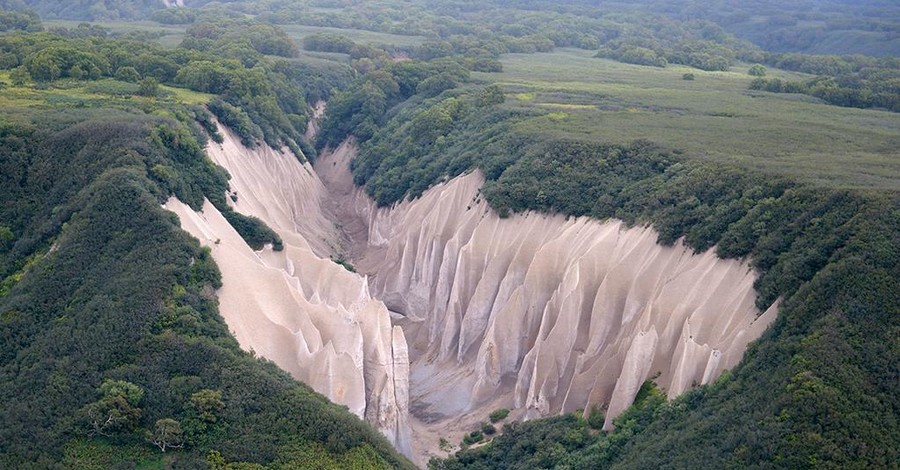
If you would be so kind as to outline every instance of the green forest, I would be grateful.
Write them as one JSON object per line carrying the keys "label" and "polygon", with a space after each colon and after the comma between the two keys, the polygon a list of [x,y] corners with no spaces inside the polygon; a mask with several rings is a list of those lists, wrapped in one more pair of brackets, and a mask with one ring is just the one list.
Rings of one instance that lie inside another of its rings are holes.
{"label": "green forest", "polygon": [[[779,317],[734,370],[671,401],[649,381],[612,432],[600,431],[594,415],[574,414],[474,430],[460,452],[430,462],[430,468],[893,468],[900,459],[900,154],[900,27],[897,6],[888,1],[815,0],[813,9],[762,0],[629,2],[446,1],[234,0],[166,8],[163,2],[0,0],[0,321],[0,468],[414,468],[376,430],[266,361],[241,350],[218,313],[215,290],[222,282],[212,257],[159,205],[173,195],[198,210],[207,198],[254,248],[282,248],[278,235],[259,220],[236,213],[226,203],[229,175],[204,156],[206,141],[221,141],[220,121],[251,147],[265,143],[307,160],[353,136],[361,147],[353,166],[354,180],[383,207],[413,197],[446,179],[478,168],[487,178],[481,194],[501,216],[532,210],[654,226],[663,245],[682,239],[697,251],[713,247],[722,258],[747,259],[758,273],[756,305],[762,310],[780,301]],[[696,84],[726,97],[775,103],[804,136],[779,138],[740,109],[706,111],[691,128],[676,127],[670,116],[691,116]],[[796,167],[783,163],[824,126],[805,118],[812,111],[828,118],[828,142]],[[601,79],[632,80],[650,104],[635,99],[621,82],[584,82],[567,54],[581,54]],[[602,129],[611,118],[640,119],[636,138],[611,141]],[[681,148],[676,134],[701,135],[704,127],[721,136],[721,149]],[[752,132],[754,152],[721,159],[733,151],[731,121]],[[329,102],[316,142],[307,142],[303,135],[316,101]],[[563,61],[549,77],[537,77],[546,60]]]}
{"label": "green forest", "polygon": [[[15,33],[0,37],[9,80],[2,92],[3,117],[0,121],[0,163],[3,192],[0,214],[0,325],[1,423],[0,467],[9,468],[117,468],[137,464],[144,468],[298,468],[394,468],[410,466],[377,431],[268,363],[240,350],[217,311],[214,291],[222,282],[207,250],[179,229],[178,220],[159,206],[172,194],[198,210],[207,197],[254,248],[282,241],[260,221],[230,210],[225,201],[228,175],[209,161],[202,149],[208,138],[221,138],[210,113],[229,123],[250,145],[267,140],[274,144],[295,145],[296,128],[305,125],[306,93],[316,93],[317,72],[280,63],[248,47],[244,63],[216,51],[243,40],[245,25],[219,24],[233,38],[165,50],[143,41],[106,38],[80,28],[68,33]],[[290,54],[292,49],[279,50],[271,27],[261,29],[257,48]],[[192,91],[216,93],[206,108],[193,102],[213,96]]]}
{"label": "green forest", "polygon": [[[133,460],[191,467],[218,460],[289,466],[308,461],[340,469],[357,462],[388,468],[406,464],[380,435],[359,420],[270,365],[241,351],[217,313],[213,289],[220,285],[218,270],[198,243],[179,229],[177,221],[158,204],[171,193],[199,205],[203,197],[223,199],[227,179],[209,163],[196,139],[182,122],[108,110],[57,115],[36,114],[30,122],[2,126],[3,200],[4,246],[3,283],[0,299],[2,322],[3,425],[0,459],[4,468],[108,468]],[[147,442],[186,450],[169,455],[149,450]],[[167,422],[175,430],[160,434]]]}

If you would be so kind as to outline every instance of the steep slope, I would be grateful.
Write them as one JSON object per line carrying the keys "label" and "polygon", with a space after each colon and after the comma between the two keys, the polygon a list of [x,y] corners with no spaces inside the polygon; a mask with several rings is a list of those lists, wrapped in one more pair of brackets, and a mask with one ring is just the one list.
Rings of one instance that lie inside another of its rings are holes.
{"label": "steep slope", "polygon": [[[679,242],[669,248],[656,243],[658,235],[650,228],[626,228],[623,223],[527,212],[500,219],[479,194],[484,178],[476,171],[429,189],[421,198],[380,209],[353,183],[349,165],[357,150],[352,140],[321,156],[314,169],[290,154],[264,146],[251,151],[226,129],[224,142],[206,148],[211,158],[230,172],[231,203],[236,211],[261,218],[284,240],[285,251],[252,251],[210,203],[199,213],[172,199],[166,206],[180,216],[182,226],[209,247],[224,276],[220,295],[222,315],[242,346],[274,361],[296,377],[376,426],[402,451],[424,463],[443,433],[455,439],[497,407],[514,408],[514,418],[533,418],[594,407],[606,409],[606,427],[632,403],[642,383],[653,377],[672,399],[694,385],[708,383],[739,362],[748,343],[759,337],[776,315],[777,304],[762,314],[755,306],[754,272],[740,261],[718,259],[712,249],[698,255]],[[348,256],[368,278],[351,272],[327,258]],[[412,409],[416,440],[411,443],[408,413]]]}
{"label": "steep slope", "polygon": [[[174,216],[160,208],[160,202],[173,193],[199,209],[205,195],[224,206],[226,179],[210,162],[187,128],[176,122],[108,107],[64,112],[52,107],[49,111],[17,110],[17,122],[5,122],[0,144],[0,311],[0,469],[123,468],[139,465],[157,468],[206,468],[209,456],[242,465],[309,465],[319,468],[393,468],[410,466],[385,439],[360,420],[273,366],[242,352],[217,311],[215,288],[221,286],[220,273],[207,251],[182,230]],[[161,422],[169,424],[170,445],[183,448],[163,452],[146,439]]]}
{"label": "steep slope", "polygon": [[[420,421],[416,434],[437,428],[452,434],[467,430],[500,405],[521,410],[515,415],[530,418],[597,406],[608,407],[605,427],[632,402],[642,382],[654,376],[673,398],[695,384],[708,383],[740,360],[749,341],[756,339],[776,316],[777,305],[762,314],[754,306],[754,272],[743,262],[717,259],[712,249],[697,255],[680,243],[668,248],[656,243],[657,234],[650,228],[625,228],[620,221],[600,222],[586,218],[570,218],[526,212],[501,220],[478,193],[484,180],[477,171],[429,189],[421,198],[378,210],[360,189],[353,188],[348,166],[356,151],[351,140],[334,151],[321,156],[315,165],[350,231],[357,269],[370,275],[371,292],[399,315],[410,345],[410,406]],[[419,441],[419,452],[435,451],[436,436],[429,442]]]}
{"label": "steep slope", "polygon": [[242,347],[271,360],[297,378],[371,423],[385,434],[399,450],[408,454],[407,400],[408,361],[403,331],[398,327],[392,327],[387,308],[369,295],[366,280],[328,259],[329,254],[340,241],[340,234],[322,211],[323,187],[308,164],[301,164],[289,151],[278,152],[265,145],[254,150],[244,147],[237,136],[226,129],[224,143],[207,146],[208,156],[231,172],[230,189],[236,196],[233,206],[238,212],[259,217],[277,232],[284,242],[284,251],[276,252],[269,248],[255,253],[208,201],[199,214],[176,200],[170,200],[165,207],[179,215],[182,227],[211,248],[213,257],[222,272],[223,286],[219,293],[221,313]]}
{"label": "steep slope", "polygon": [[[774,317],[775,307],[760,316],[754,305],[753,271],[738,261],[717,259],[713,251],[697,254],[680,244],[667,248],[656,243],[657,235],[649,228],[625,228],[619,220],[601,223],[587,219],[524,213],[500,220],[477,194],[483,180],[476,172],[434,189],[418,200],[375,215],[369,236],[371,250],[359,267],[377,274],[372,281],[374,292],[392,308],[421,323],[410,336],[411,346],[425,362],[453,362],[473,371],[471,406],[504,390],[503,380],[515,378],[515,407],[528,407],[530,417],[577,409],[596,403],[611,405],[606,424],[631,403],[641,382],[660,372],[658,381],[672,398],[694,384],[706,383],[739,361],[748,341],[757,338]],[[447,404],[438,393],[434,404]]]}
{"label": "steep slope", "polygon": [[[419,199],[381,210],[352,182],[349,165],[356,151],[352,140],[321,156],[314,170],[291,155],[265,146],[251,151],[226,129],[224,142],[206,148],[211,158],[231,173],[232,206],[239,212],[261,218],[284,240],[284,252],[251,250],[210,203],[199,214],[173,199],[166,206],[178,214],[183,227],[209,247],[224,276],[220,297],[222,314],[242,346],[274,361],[296,377],[376,426],[402,451],[422,462],[437,452],[438,436],[459,437],[496,407],[515,408],[514,418],[532,418],[596,406],[608,409],[606,426],[631,403],[642,382],[654,376],[673,398],[694,384],[707,383],[739,361],[748,342],[758,337],[775,315],[775,307],[762,315],[754,306],[753,273],[744,263],[718,260],[712,251],[696,255],[680,244],[667,248],[656,243],[657,235],[649,228],[625,228],[621,222],[525,213],[501,220],[478,194],[484,178],[474,172],[429,190]],[[369,278],[347,271],[328,256],[349,257]],[[417,439],[410,441],[410,424]]]}

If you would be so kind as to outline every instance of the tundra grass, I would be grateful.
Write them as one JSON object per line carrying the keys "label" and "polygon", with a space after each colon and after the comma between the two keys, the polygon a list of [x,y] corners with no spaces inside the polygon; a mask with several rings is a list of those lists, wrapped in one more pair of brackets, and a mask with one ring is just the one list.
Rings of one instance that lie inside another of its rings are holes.
{"label": "tundra grass", "polygon": [[83,23],[95,24],[108,29],[114,34],[123,34],[133,32],[144,31],[161,34],[157,40],[163,47],[170,48],[174,48],[182,42],[188,25],[167,25],[152,21],[113,21],[103,20],[87,22],[83,21],[65,20],[45,20],[43,22],[46,27],[57,27],[74,28]]}
{"label": "tundra grass", "polygon": [[[748,65],[737,66],[726,72],[707,72],[682,66],[661,68],[632,65],[593,57],[590,51],[563,49],[551,53],[533,54],[510,54],[502,57],[504,71],[500,73],[478,73],[476,78],[501,84],[507,92],[507,106],[543,110],[544,114],[521,122],[518,127],[521,132],[622,144],[643,138],[683,152],[694,158],[728,161],[768,172],[787,175],[830,187],[900,190],[900,114],[880,110],[844,108],[825,104],[806,96],[750,91],[746,89],[753,78],[747,74]],[[789,79],[804,79],[810,76],[770,69],[767,76]],[[683,80],[684,73],[694,73],[695,80]]]}
{"label": "tundra grass", "polygon": [[323,33],[339,35],[347,37],[355,42],[368,45],[413,46],[418,45],[425,41],[425,37],[421,36],[409,36],[355,29],[346,29],[330,27],[325,27],[301,25],[279,25],[298,45],[302,45],[303,38],[309,35]]}
{"label": "tundra grass", "polygon": [[119,90],[134,88],[133,93],[137,90],[138,86],[110,79],[91,81],[75,81],[67,80],[56,82],[46,88],[35,86],[34,82],[18,87],[11,84],[8,71],[0,71],[0,108],[24,113],[24,108],[71,107],[126,106],[127,107],[169,103],[191,105],[206,104],[214,95],[166,85],[159,85],[160,94],[156,97],[145,97],[132,94],[122,94]]}

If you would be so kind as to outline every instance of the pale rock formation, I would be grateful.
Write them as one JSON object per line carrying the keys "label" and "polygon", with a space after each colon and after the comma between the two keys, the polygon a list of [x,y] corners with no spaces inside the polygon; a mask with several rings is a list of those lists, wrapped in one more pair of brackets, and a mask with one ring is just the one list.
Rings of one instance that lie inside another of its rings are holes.
{"label": "pale rock formation", "polygon": [[[348,166],[356,151],[352,140],[319,157],[314,170],[290,154],[263,147],[249,151],[227,130],[224,145],[210,144],[209,157],[230,171],[236,211],[261,218],[285,240],[285,251],[252,251],[209,203],[200,214],[173,200],[166,205],[181,217],[183,227],[209,246],[224,275],[219,309],[243,347],[257,352],[381,429],[398,448],[422,466],[437,450],[439,436],[457,442],[497,407],[513,408],[510,419],[525,419],[598,406],[606,408],[607,424],[631,404],[642,383],[653,376],[672,398],[695,384],[709,383],[740,360],[748,342],[758,338],[776,314],[776,306],[761,314],[754,306],[753,272],[744,262],[718,259],[712,250],[697,255],[680,243],[662,247],[651,228],[529,212],[501,219],[478,194],[484,179],[476,171],[428,189],[421,198],[380,209],[352,181]],[[335,255],[346,257],[368,278],[349,272],[326,258]]]}
{"label": "pale rock formation", "polygon": [[184,7],[184,0],[163,0],[164,5],[168,8],[179,7]]}
{"label": "pale rock formation", "polygon": [[359,219],[366,227],[364,256],[356,260],[357,269],[370,275],[371,292],[399,315],[410,344],[410,394],[413,413],[436,425],[462,414],[476,414],[475,423],[499,404],[522,409],[529,418],[599,406],[608,408],[606,426],[632,402],[642,382],[658,374],[656,381],[673,398],[693,385],[708,383],[740,360],[748,342],[758,338],[777,313],[775,305],[763,314],[755,308],[754,273],[745,262],[718,259],[712,250],[697,255],[680,242],[670,247],[658,245],[656,232],[646,227],[627,228],[621,221],[601,221],[529,212],[500,219],[478,193],[484,179],[477,171],[431,188],[420,198],[378,210],[360,189],[348,190],[350,174],[347,165],[355,152],[351,141],[319,159],[315,167],[332,194],[346,210],[342,220]]}
{"label": "pale rock formation", "polygon": [[199,214],[173,198],[165,206],[179,216],[183,228],[209,247],[222,273],[223,285],[219,292],[220,312],[242,347],[270,360],[333,401],[344,405],[384,433],[401,452],[410,454],[408,415],[408,384],[409,362],[404,333],[400,327],[392,326],[389,314],[383,303],[370,297],[366,279],[331,261],[328,256],[340,242],[341,234],[323,211],[324,188],[309,164],[303,163],[288,150],[277,151],[265,145],[253,150],[244,147],[233,133],[220,126],[225,139],[223,144],[211,143],[206,151],[212,160],[227,169],[232,176],[229,187],[238,200],[231,205],[239,212],[258,217],[278,233],[284,242],[284,251],[276,252],[269,247],[255,253],[228,223],[217,209],[207,202]]}
{"label": "pale rock formation", "polygon": [[318,132],[320,123],[326,108],[326,101],[317,101],[312,109],[313,113],[308,121],[306,130],[304,133],[304,138],[308,141],[313,141]]}

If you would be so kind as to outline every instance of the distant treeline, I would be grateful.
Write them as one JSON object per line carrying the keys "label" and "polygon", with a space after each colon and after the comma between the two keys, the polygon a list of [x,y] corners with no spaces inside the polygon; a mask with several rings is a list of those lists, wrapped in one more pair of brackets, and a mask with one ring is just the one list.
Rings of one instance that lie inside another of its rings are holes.
{"label": "distant treeline", "polygon": [[[725,28],[737,18],[732,16],[727,21],[718,13],[726,8],[716,3],[714,11],[700,10],[694,5],[685,6],[690,13],[666,10],[658,5],[648,7],[651,12],[597,12],[580,1],[558,7],[530,5],[530,11],[516,2],[460,2],[407,5],[403,2],[384,1],[325,12],[310,10],[286,11],[266,18],[278,22],[292,21],[321,26],[367,29],[403,34],[418,34],[431,38],[420,45],[404,50],[407,55],[425,60],[462,55],[468,62],[467,68],[474,71],[497,72],[503,70],[498,58],[500,54],[547,52],[556,47],[575,47],[598,50],[597,56],[634,64],[663,67],[669,64],[685,65],[708,71],[726,71],[738,61],[768,65],[786,70],[814,74],[823,78],[790,84],[787,89],[816,96],[831,104],[858,107],[878,107],[896,111],[900,88],[900,64],[896,58],[875,58],[863,56],[836,56],[770,52],[737,38]],[[348,53],[359,49],[348,38],[337,35],[314,35],[306,38],[305,47],[311,50]],[[778,92],[782,87],[778,79],[768,82],[759,79],[752,88]],[[490,4],[513,8],[509,10],[490,8]],[[336,2],[333,7],[347,6]]]}
{"label": "distant treeline", "polygon": [[[426,60],[443,57],[463,56],[470,71],[501,72],[500,54],[547,52],[556,47],[575,47],[597,51],[598,56],[633,64],[663,67],[670,63],[689,66],[708,71],[726,71],[738,61],[771,65],[788,70],[805,72],[835,79],[833,85],[822,79],[815,84],[792,84],[789,89],[816,96],[834,105],[861,107],[879,107],[896,111],[897,69],[896,59],[877,60],[859,56],[807,56],[800,54],[777,54],[793,46],[762,48],[738,37],[742,32],[760,41],[758,31],[799,29],[798,22],[825,21],[832,27],[866,31],[898,32],[878,17],[892,8],[874,1],[862,5],[865,15],[849,14],[839,2],[819,0],[829,6],[829,13],[814,14],[785,7],[783,17],[777,17],[765,2],[738,6],[717,2],[704,6],[685,0],[602,9],[588,2],[574,1],[548,5],[525,2],[456,0],[451,2],[387,0],[361,3],[296,0],[237,0],[226,4],[193,3],[191,8],[156,9],[150,17],[163,23],[192,24],[184,47],[195,49],[207,39],[220,40],[206,36],[210,23],[247,14],[266,22],[360,29],[426,37],[425,43],[414,47],[390,48],[389,54]],[[348,53],[365,72],[378,54],[368,46],[358,45],[339,35],[320,34],[306,37],[304,46],[309,50]],[[259,53],[288,57],[295,53],[285,40],[257,25],[239,32],[249,39],[242,44]],[[299,143],[291,131],[263,130],[268,142],[281,141],[272,134],[285,134],[287,142]],[[777,92],[782,87],[777,81],[768,85],[760,81],[753,87]],[[259,126],[279,122],[272,114],[252,120]],[[226,56],[246,62],[247,51],[232,49]],[[752,22],[747,15],[764,13],[771,18],[765,22]],[[149,16],[149,13],[128,12],[122,17]],[[49,6],[50,0],[37,0],[28,4]],[[115,11],[120,7],[107,3],[107,7]],[[866,63],[864,71],[860,71],[859,63]],[[234,47],[234,37],[226,39]]]}
{"label": "distant treeline", "polygon": [[814,96],[834,105],[861,108],[881,108],[900,113],[900,59],[894,58],[877,59],[863,56],[838,57],[834,56],[813,56],[798,54],[784,54],[770,57],[769,63],[779,68],[820,75],[804,81],[793,81],[774,78],[770,79],[758,78],[751,83],[750,89],[781,93],[799,93]]}
{"label": "distant treeline", "polygon": [[561,8],[546,4],[527,9],[519,5],[506,5],[502,2],[426,2],[410,4],[397,1],[383,1],[356,5],[352,8],[325,12],[301,9],[270,14],[265,19],[277,22],[295,22],[320,26],[366,29],[402,34],[416,34],[429,38],[425,43],[407,51],[410,55],[425,59],[461,54],[474,59],[496,59],[500,54],[547,52],[556,47],[574,47],[591,50],[600,49],[599,55],[637,64],[664,66],[668,62],[690,65],[708,70],[725,70],[738,58],[745,60],[762,60],[762,52],[751,44],[737,39],[714,23],[707,21],[691,21],[675,22],[662,15],[647,12],[639,13],[631,11],[603,12],[584,6]]}
{"label": "distant treeline", "polygon": [[42,30],[42,25],[39,16],[31,11],[8,11],[0,10],[0,32],[15,31],[25,31],[34,32]]}
{"label": "distant treeline", "polygon": [[220,15],[250,15],[267,22],[358,29],[445,39],[455,35],[477,37],[496,36],[509,45],[521,40],[524,44],[551,40],[555,45],[595,49],[611,40],[623,37],[652,38],[690,22],[712,25],[770,52],[801,52],[821,54],[864,54],[881,57],[897,56],[900,50],[896,20],[899,6],[887,0],[869,0],[850,2],[839,0],[816,0],[799,4],[753,0],[738,2],[723,0],[678,0],[605,3],[577,0],[550,2],[498,0],[479,1],[471,0],[383,0],[364,2],[351,2],[327,0],[191,0],[186,8],[166,8],[161,0],[122,1],[1,0],[0,8],[20,10],[31,8],[47,19],[103,20],[150,19],[169,24],[190,24],[212,11]]}
{"label": "distant treeline", "polygon": [[245,144],[251,146],[263,141],[276,148],[287,146],[301,156],[302,134],[306,128],[309,107],[306,102],[327,98],[333,87],[349,82],[353,70],[339,65],[314,69],[307,65],[288,60],[297,55],[297,48],[284,32],[272,26],[245,21],[225,21],[217,23],[199,23],[190,27],[182,44],[174,50],[164,50],[150,41],[107,39],[103,30],[87,25],[71,29],[56,29],[51,33],[13,34],[0,37],[0,69],[10,70],[12,79],[20,86],[33,81],[39,86],[50,86],[58,80],[95,80],[108,77],[128,82],[148,80],[218,95],[224,104],[210,107],[220,119],[227,122],[239,133]]}
{"label": "distant treeline", "polygon": [[[0,8],[11,10],[21,10],[32,9],[45,19],[94,20],[126,20],[147,19],[154,12],[165,9],[165,3],[161,0],[105,0],[101,1],[89,0],[0,0]],[[209,0],[193,0],[189,2],[192,6],[201,6],[211,2]]]}

